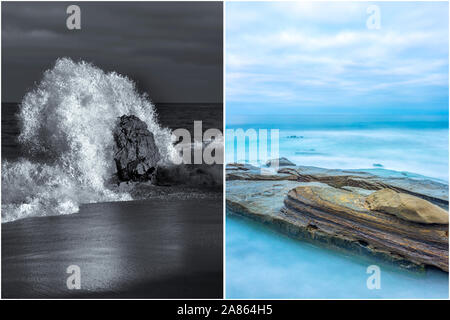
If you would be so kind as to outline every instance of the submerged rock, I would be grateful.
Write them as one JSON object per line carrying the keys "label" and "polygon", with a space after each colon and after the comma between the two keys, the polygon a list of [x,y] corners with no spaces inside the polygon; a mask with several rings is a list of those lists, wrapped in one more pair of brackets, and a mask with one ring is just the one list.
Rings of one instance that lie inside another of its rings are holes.
{"label": "submerged rock", "polygon": [[152,179],[157,167],[157,164],[161,157],[158,149],[155,143],[153,134],[148,129],[147,124],[134,115],[124,115],[121,116],[113,133],[115,142],[115,153],[114,158],[116,165],[119,179],[122,181],[143,181]]}
{"label": "submerged rock", "polygon": [[448,212],[437,206],[427,201],[414,196],[403,193],[399,193],[389,189],[383,189],[375,192],[366,198],[366,204],[369,209],[372,210],[384,212],[394,215],[404,220],[428,224],[449,224],[449,217]]}

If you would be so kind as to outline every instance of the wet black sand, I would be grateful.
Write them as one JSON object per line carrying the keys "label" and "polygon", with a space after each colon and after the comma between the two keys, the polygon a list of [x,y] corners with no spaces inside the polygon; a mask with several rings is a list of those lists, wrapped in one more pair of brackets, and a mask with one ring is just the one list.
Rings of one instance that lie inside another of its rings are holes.
{"label": "wet black sand", "polygon": [[[216,199],[174,200],[150,200],[92,204],[83,206],[79,213],[71,215],[23,219],[9,223],[2,224],[2,298],[222,298],[223,282],[222,276],[223,250],[222,201]],[[81,290],[71,290],[67,288],[66,281],[70,274],[65,273],[69,265],[78,265],[81,270]]]}

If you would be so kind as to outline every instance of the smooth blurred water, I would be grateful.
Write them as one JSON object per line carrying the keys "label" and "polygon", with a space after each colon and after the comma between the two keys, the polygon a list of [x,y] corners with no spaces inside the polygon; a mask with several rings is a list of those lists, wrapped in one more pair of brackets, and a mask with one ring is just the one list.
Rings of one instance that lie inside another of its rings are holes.
{"label": "smooth blurred water", "polygon": [[[296,240],[291,239],[260,225],[241,218],[228,215],[226,229],[226,298],[335,298],[448,298],[448,274],[436,269],[430,269],[424,274],[413,273],[383,265],[376,261],[360,257],[348,256]],[[367,266],[377,264],[381,269],[381,290],[369,290],[366,284],[367,278],[371,275],[366,273]]]}
{"label": "smooth blurred water", "polygon": [[[415,274],[390,266],[381,266],[381,290],[368,290],[366,284],[368,276],[366,270],[369,265],[381,263],[365,258],[345,255],[289,238],[247,220],[227,215],[226,229],[227,298],[448,298],[448,274],[432,268],[425,274]],[[263,116],[227,115],[227,129],[279,129],[279,156],[287,158],[298,165],[306,165],[336,169],[369,169],[374,172],[392,175],[423,175],[448,182],[448,115],[385,116],[357,115],[279,115]],[[274,158],[270,155],[250,162],[249,145],[259,143],[261,139],[246,139],[244,156],[237,156],[237,143],[226,134],[226,162],[249,162],[256,165],[264,164],[267,158]]]}
{"label": "smooth blurred water", "polygon": [[[239,128],[246,130],[252,128],[256,130],[263,129],[279,129],[279,156],[287,158],[298,165],[305,165],[336,169],[355,169],[380,168],[399,171],[416,173],[426,176],[448,181],[448,116],[414,116],[393,118],[386,116],[336,116],[330,115],[298,116],[245,117],[231,118],[226,128],[235,130]],[[237,144],[227,135],[226,144],[226,162],[251,162],[248,151],[249,143],[259,144],[259,140],[246,140],[246,153],[245,158],[237,157]],[[264,164],[268,157],[272,158],[269,153],[267,158],[260,158],[260,164]],[[268,131],[268,145],[270,145],[270,131]]]}

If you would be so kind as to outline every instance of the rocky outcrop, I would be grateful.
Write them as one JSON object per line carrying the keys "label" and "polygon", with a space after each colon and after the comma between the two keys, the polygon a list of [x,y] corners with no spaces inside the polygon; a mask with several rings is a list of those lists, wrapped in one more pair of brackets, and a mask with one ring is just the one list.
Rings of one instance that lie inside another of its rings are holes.
{"label": "rocky outcrop", "polygon": [[156,184],[165,186],[172,185],[183,185],[195,187],[203,189],[205,188],[211,190],[222,191],[223,181],[223,168],[221,164],[209,165],[202,164],[194,165],[196,164],[185,165],[177,165],[163,166],[159,167],[155,179]]}
{"label": "rocky outcrop", "polygon": [[265,168],[260,168],[247,164],[228,164],[226,168],[226,181],[237,180],[292,180],[296,181],[298,180],[296,176],[289,173],[285,174],[278,171],[278,173]]}
{"label": "rocky outcrop", "polygon": [[448,212],[437,206],[427,201],[411,195],[396,192],[390,189],[383,189],[373,193],[366,198],[365,203],[369,210],[372,210],[384,212],[394,215],[402,219],[409,221],[428,224],[444,224],[448,225],[449,221],[449,217]]}
{"label": "rocky outcrop", "polygon": [[[354,170],[331,170],[312,167],[298,167],[283,168],[272,174],[261,174],[261,169],[252,166],[234,164],[227,166],[227,214],[237,214],[262,223],[294,238],[320,245],[350,254],[361,254],[412,270],[421,270],[428,265],[437,267],[448,272],[448,224],[422,223],[393,214],[368,205],[379,191],[386,188],[396,194],[400,192],[414,200],[418,211],[423,212],[424,207],[429,214],[431,209],[445,212],[448,207],[448,185],[418,176],[410,176],[377,168],[379,175],[370,172]],[[437,219],[433,210],[432,219]]]}
{"label": "rocky outcrop", "polygon": [[423,224],[405,220],[394,215],[378,211],[368,210],[365,205],[366,197],[356,193],[328,186],[300,186],[290,190],[284,201],[285,206],[283,209],[286,213],[294,215],[309,226],[326,233],[331,237],[345,237],[369,245],[373,248],[397,255],[419,264],[432,265],[448,271],[448,225],[439,224],[435,225]]}
{"label": "rocky outcrop", "polygon": [[115,151],[114,158],[116,165],[118,176],[121,181],[140,181],[151,180],[156,170],[158,161],[160,160],[160,154],[154,140],[154,135],[147,129],[147,124],[134,115],[122,115],[119,120],[114,131]]}
{"label": "rocky outcrop", "polygon": [[[408,173],[392,171],[382,169],[370,170],[349,170],[327,169],[309,166],[303,166],[285,167],[281,168],[276,172],[246,164],[229,164],[226,168],[226,180],[289,180],[303,182],[319,182],[327,184],[336,188],[358,188],[362,190],[367,190],[372,192],[386,188],[399,192],[410,194],[429,201],[433,203],[448,209],[448,185],[419,175],[413,175]],[[382,171],[383,175],[374,173]]]}
{"label": "rocky outcrop", "polygon": [[350,170],[326,169],[314,167],[299,166],[294,168],[281,168],[278,173],[296,176],[298,181],[316,181],[325,183],[336,188],[342,188],[346,186],[377,191],[385,188],[404,193],[410,194],[444,207],[448,210],[448,185],[431,179],[426,177],[409,173],[380,169],[370,170]]}

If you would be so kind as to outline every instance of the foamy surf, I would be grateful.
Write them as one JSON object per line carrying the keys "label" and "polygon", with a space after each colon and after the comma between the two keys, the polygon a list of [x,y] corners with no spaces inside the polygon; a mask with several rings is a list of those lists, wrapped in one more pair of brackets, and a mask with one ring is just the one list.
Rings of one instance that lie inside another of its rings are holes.
{"label": "foamy surf", "polygon": [[115,192],[108,188],[108,182],[116,171],[113,159],[113,131],[117,118],[125,114],[133,114],[147,123],[149,129],[154,135],[156,144],[162,156],[161,164],[171,163],[177,155],[172,143],[171,131],[158,125],[154,108],[147,95],[139,94],[133,81],[114,72],[106,73],[88,62],[75,62],[67,58],[57,59],[54,67],[44,73],[43,78],[34,90],[26,94],[20,106],[19,119],[21,130],[19,141],[26,153],[26,157],[15,162],[3,161],[2,166],[2,222],[7,222],[26,217],[65,214],[77,212],[81,203],[132,199],[129,194]]}

